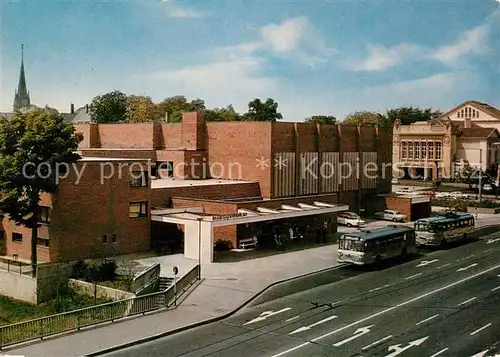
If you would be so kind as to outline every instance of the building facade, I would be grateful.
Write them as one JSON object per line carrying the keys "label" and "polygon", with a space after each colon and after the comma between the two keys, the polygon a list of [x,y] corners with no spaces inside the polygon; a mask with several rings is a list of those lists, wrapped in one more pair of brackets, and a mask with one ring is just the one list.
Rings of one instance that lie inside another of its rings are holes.
{"label": "building facade", "polygon": [[394,176],[401,178],[426,179],[448,178],[456,175],[458,170],[467,165],[476,168],[486,170],[500,162],[500,110],[485,103],[474,101],[467,101],[445,113],[439,118],[425,122],[418,122],[408,125],[401,125],[397,121],[394,125],[393,134],[393,152]]}

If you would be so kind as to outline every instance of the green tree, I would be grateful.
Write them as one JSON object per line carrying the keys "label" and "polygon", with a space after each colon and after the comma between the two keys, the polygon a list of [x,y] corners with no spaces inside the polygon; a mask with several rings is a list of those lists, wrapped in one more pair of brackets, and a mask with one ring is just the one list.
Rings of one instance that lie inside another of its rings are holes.
{"label": "green tree", "polygon": [[161,117],[158,111],[157,107],[153,102],[150,97],[130,95],[127,99],[127,122],[132,123],[148,123],[156,121]]}
{"label": "green tree", "polygon": [[393,126],[396,120],[400,120],[402,125],[408,125],[415,122],[422,121],[427,121],[436,118],[440,117],[443,113],[439,110],[434,110],[430,108],[422,109],[418,107],[413,107],[410,106],[406,107],[402,107],[388,110],[386,116],[386,120],[383,125],[389,127]]}
{"label": "green tree", "polygon": [[157,104],[159,115],[163,118],[168,117],[169,122],[182,122],[182,112],[201,112],[206,109],[204,101],[201,99],[197,99],[190,101],[187,100],[185,96],[178,95],[168,98],[164,99],[163,101]]}
{"label": "green tree", "polygon": [[59,179],[58,171],[64,164],[69,165],[77,161],[80,157],[75,151],[83,138],[81,134],[77,134],[73,125],[64,123],[62,116],[50,109],[39,109],[31,111],[15,113],[10,119],[0,118],[0,211],[7,215],[18,224],[31,228],[31,257],[34,277],[36,273],[37,257],[37,234],[40,196],[41,192],[56,193]]}
{"label": "green tree", "polygon": [[278,120],[283,118],[281,113],[278,112],[278,104],[275,100],[271,98],[267,98],[265,102],[262,102],[260,98],[256,98],[248,103],[248,112],[244,116],[243,120],[254,121],[262,121],[275,122]]}
{"label": "green tree", "polygon": [[225,108],[221,108],[207,109],[204,112],[204,118],[206,122],[213,121],[240,121],[240,114],[236,112],[233,106],[229,104],[229,106]]}
{"label": "green tree", "polygon": [[93,122],[100,123],[114,123],[127,121],[127,96],[123,93],[119,91],[112,91],[114,92],[107,93],[103,95],[97,96],[93,99],[89,109],[90,109],[90,116]]}
{"label": "green tree", "polygon": [[304,120],[305,123],[324,124],[336,124],[337,120],[336,117],[332,116],[318,115],[314,116],[312,116]]}
{"label": "green tree", "polygon": [[348,114],[344,120],[340,124],[347,125],[378,125],[382,122],[384,122],[385,118],[382,114],[374,112],[366,111],[359,111],[352,113]]}

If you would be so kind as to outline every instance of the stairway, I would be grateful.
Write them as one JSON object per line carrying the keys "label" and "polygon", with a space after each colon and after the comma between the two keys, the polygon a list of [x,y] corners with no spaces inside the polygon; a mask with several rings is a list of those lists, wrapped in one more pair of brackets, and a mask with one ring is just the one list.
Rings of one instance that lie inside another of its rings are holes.
{"label": "stairway", "polygon": [[160,275],[159,280],[159,286],[158,291],[164,291],[166,290],[173,284],[174,278],[166,277],[161,277]]}

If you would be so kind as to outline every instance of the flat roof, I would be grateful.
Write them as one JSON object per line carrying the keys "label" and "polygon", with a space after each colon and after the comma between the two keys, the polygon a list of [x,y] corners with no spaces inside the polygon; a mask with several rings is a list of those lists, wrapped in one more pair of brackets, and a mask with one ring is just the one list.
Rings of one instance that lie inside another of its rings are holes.
{"label": "flat roof", "polygon": [[366,230],[359,232],[350,233],[346,233],[345,236],[350,237],[355,237],[361,240],[368,240],[377,238],[389,233],[402,233],[407,232],[413,230],[413,228],[406,226],[400,225],[395,226],[389,226],[372,230]]}
{"label": "flat roof", "polygon": [[96,162],[103,162],[107,161],[111,162],[130,161],[150,161],[150,159],[133,158],[129,158],[103,157],[88,157],[84,156],[79,160],[77,161]]}
{"label": "flat roof", "polygon": [[156,151],[156,149],[151,147],[143,148],[133,148],[127,147],[129,148],[78,148],[79,151]]}
{"label": "flat roof", "polygon": [[233,184],[242,184],[255,183],[258,181],[249,181],[214,179],[192,180],[167,179],[166,179],[151,179],[151,185],[152,189],[165,188],[179,187],[200,186],[224,185]]}

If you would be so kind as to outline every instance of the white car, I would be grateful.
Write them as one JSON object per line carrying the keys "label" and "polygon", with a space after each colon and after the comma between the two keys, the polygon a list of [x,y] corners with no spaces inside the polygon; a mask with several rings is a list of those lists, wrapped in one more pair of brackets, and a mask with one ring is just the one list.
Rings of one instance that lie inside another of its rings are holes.
{"label": "white car", "polygon": [[403,187],[396,191],[396,194],[403,195],[414,195],[416,193],[414,189],[410,187]]}
{"label": "white car", "polygon": [[469,197],[470,196],[466,194],[459,191],[457,191],[449,193],[449,197],[457,199],[465,199]]}
{"label": "white car", "polygon": [[360,216],[355,213],[351,212],[342,212],[337,215],[337,224],[341,225],[345,225],[349,227],[360,227],[364,225],[365,221],[360,218]]}
{"label": "white car", "polygon": [[375,213],[375,216],[380,219],[397,222],[405,222],[407,218],[407,216],[402,214],[398,211],[394,210],[384,210],[383,212],[379,212]]}
{"label": "white car", "polygon": [[460,197],[456,197],[451,194],[453,193],[447,192],[436,192],[435,196],[433,197],[438,198],[458,198]]}

